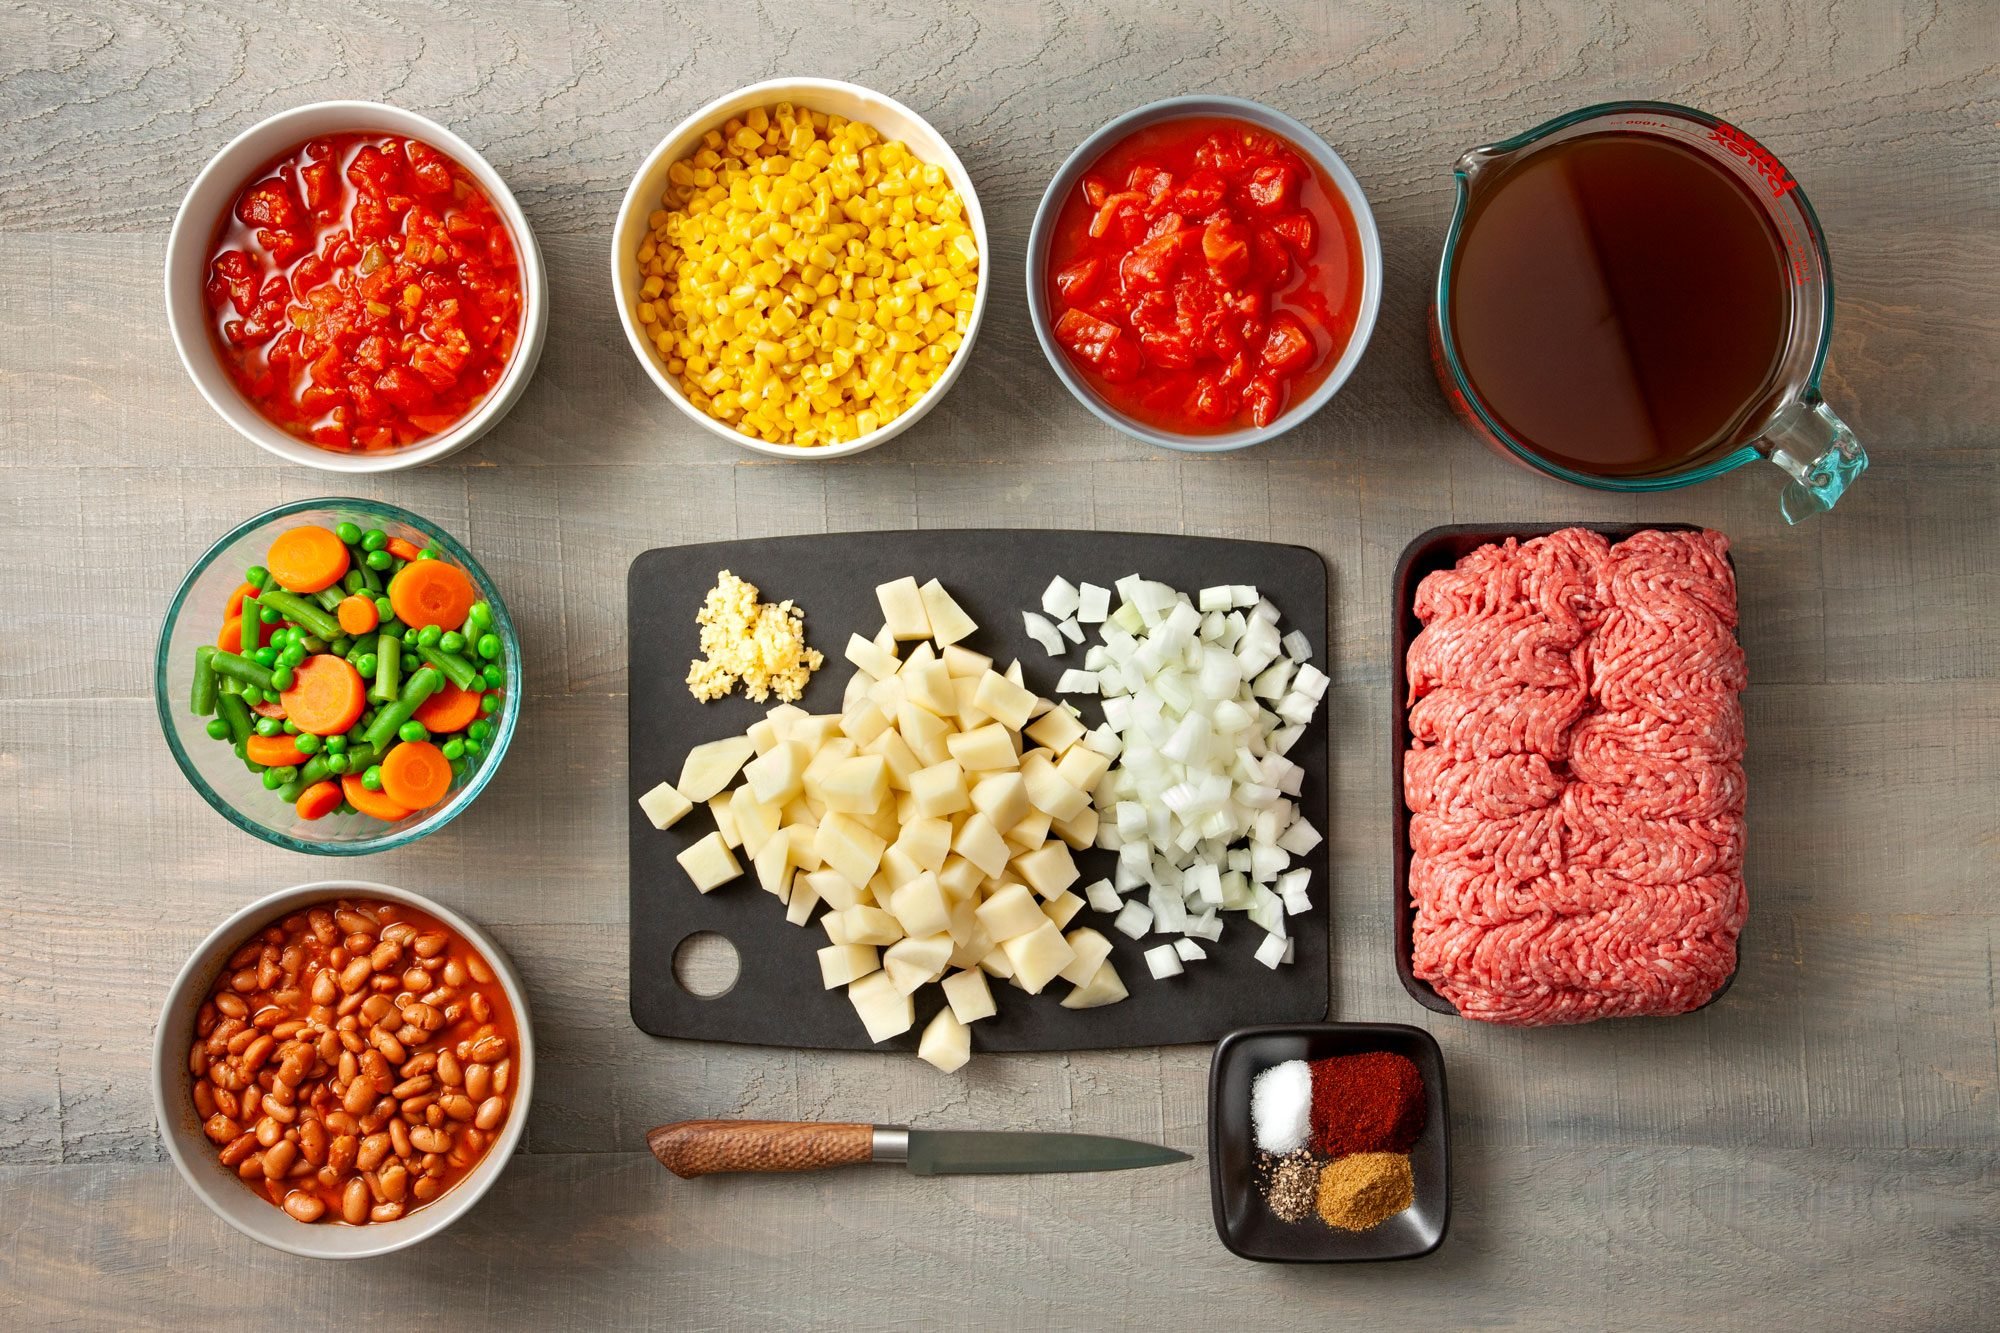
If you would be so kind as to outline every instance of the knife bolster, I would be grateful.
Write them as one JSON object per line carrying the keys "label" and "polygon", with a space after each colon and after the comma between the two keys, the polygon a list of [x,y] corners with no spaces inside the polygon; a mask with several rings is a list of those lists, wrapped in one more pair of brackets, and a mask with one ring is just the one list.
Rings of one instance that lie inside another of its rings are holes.
{"label": "knife bolster", "polygon": [[910,1131],[907,1127],[887,1126],[873,1126],[872,1131],[872,1148],[871,1161],[900,1163],[909,1161],[910,1141]]}
{"label": "knife bolster", "polygon": [[663,1166],[682,1178],[733,1172],[801,1172],[869,1162],[874,1156],[876,1129],[868,1124],[822,1124],[726,1120],[697,1120],[661,1126],[647,1134],[648,1147]]}

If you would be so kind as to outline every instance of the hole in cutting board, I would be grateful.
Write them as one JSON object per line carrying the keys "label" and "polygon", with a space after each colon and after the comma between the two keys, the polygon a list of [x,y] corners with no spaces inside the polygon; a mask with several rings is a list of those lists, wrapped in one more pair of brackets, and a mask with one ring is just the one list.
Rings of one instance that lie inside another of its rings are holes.
{"label": "hole in cutting board", "polygon": [[673,976],[683,990],[700,998],[715,998],[728,992],[736,983],[740,970],[740,959],[736,947],[723,935],[710,931],[700,931],[685,937],[675,948],[672,961]]}

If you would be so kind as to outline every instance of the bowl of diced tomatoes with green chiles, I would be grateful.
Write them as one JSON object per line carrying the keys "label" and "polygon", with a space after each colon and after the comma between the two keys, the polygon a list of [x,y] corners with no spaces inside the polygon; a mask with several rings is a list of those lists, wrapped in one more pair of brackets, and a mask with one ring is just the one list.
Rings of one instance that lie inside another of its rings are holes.
{"label": "bowl of diced tomatoes with green chiles", "polygon": [[316,854],[361,854],[404,845],[443,827],[470,805],[498,768],[519,715],[521,657],[516,632],[498,591],[470,554],[440,527],[394,505],[355,499],[319,499],[285,505],[246,521],[211,547],[182,580],[161,630],[155,664],[156,705],[169,747],[194,788],[234,825],[274,845]]}

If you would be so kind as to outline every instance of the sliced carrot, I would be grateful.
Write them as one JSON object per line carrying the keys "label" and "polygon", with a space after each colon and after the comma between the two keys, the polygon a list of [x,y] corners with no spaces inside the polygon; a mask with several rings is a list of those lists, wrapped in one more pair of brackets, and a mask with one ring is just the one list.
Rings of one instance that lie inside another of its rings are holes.
{"label": "sliced carrot", "polygon": [[333,654],[314,654],[295,667],[293,685],[279,694],[287,716],[301,731],[323,736],[345,733],[356,724],[365,708],[365,686],[358,672],[345,660]]}
{"label": "sliced carrot", "polygon": [[260,716],[274,718],[282,721],[288,717],[282,704],[272,700],[264,699],[250,706],[252,711]]}
{"label": "sliced carrot", "polygon": [[330,814],[341,804],[343,797],[340,787],[331,780],[323,780],[309,787],[300,795],[295,803],[296,812],[302,819],[316,820]]}
{"label": "sliced carrot", "polygon": [[413,718],[435,735],[445,735],[462,730],[480,717],[481,691],[462,689],[446,681],[413,712]]}
{"label": "sliced carrot", "polygon": [[398,804],[382,792],[372,791],[365,787],[359,774],[342,775],[341,785],[344,798],[360,813],[388,822],[396,822],[408,816],[412,810]]}
{"label": "sliced carrot", "polygon": [[408,561],[416,561],[420,554],[420,548],[406,539],[392,536],[387,539],[386,548],[396,558]]}
{"label": "sliced carrot", "polygon": [[376,629],[380,622],[380,616],[372,598],[355,595],[341,601],[337,609],[338,620],[343,630],[349,635],[359,636]]}
{"label": "sliced carrot", "polygon": [[233,591],[226,604],[225,611],[225,618],[241,615],[242,604],[246,597],[253,598],[257,595],[257,589],[252,585],[246,582]]}
{"label": "sliced carrot", "polygon": [[245,741],[245,757],[251,762],[267,767],[296,766],[305,764],[309,757],[297,749],[293,735],[285,734],[266,736],[253,734]]}
{"label": "sliced carrot", "polygon": [[415,809],[427,808],[443,799],[449,789],[452,778],[451,766],[437,746],[426,741],[406,742],[394,746],[381,760],[379,766],[383,794],[399,804]]}
{"label": "sliced carrot", "polygon": [[[228,652],[241,653],[245,651],[242,645],[241,623],[242,617],[238,615],[226,619],[217,638],[217,647]],[[259,621],[256,646],[265,646],[278,626],[263,624]]]}
{"label": "sliced carrot", "polygon": [[422,560],[406,565],[390,582],[388,593],[395,615],[413,629],[435,624],[446,630],[457,630],[463,623],[476,596],[469,576],[456,567],[437,560]]}
{"label": "sliced carrot", "polygon": [[345,575],[350,565],[349,549],[332,530],[315,525],[308,525],[288,530],[273,540],[266,557],[266,565],[272,577],[287,591],[305,594],[315,593],[332,585]]}

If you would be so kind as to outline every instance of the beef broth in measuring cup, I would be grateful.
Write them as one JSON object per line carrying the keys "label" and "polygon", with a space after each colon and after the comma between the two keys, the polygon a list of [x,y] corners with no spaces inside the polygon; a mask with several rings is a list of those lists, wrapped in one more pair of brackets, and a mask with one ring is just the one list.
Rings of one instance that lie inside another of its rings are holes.
{"label": "beef broth in measuring cup", "polygon": [[1831,320],[1825,248],[1809,206],[1784,168],[1749,137],[1701,113],[1657,103],[1623,103],[1574,113],[1519,138],[1469,153],[1458,163],[1459,205],[1440,271],[1434,326],[1439,378],[1465,418],[1497,449],[1531,466],[1579,484],[1622,490],[1662,490],[1705,479],[1763,455],[1792,475],[1782,506],[1789,522],[1830,507],[1867,460],[1853,437],[1819,398],[1817,383]]}

